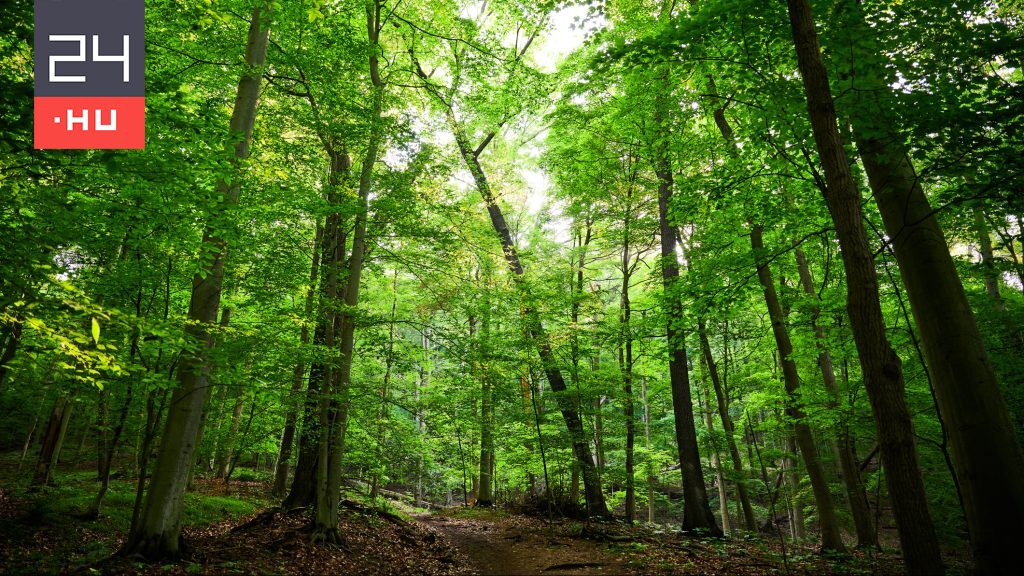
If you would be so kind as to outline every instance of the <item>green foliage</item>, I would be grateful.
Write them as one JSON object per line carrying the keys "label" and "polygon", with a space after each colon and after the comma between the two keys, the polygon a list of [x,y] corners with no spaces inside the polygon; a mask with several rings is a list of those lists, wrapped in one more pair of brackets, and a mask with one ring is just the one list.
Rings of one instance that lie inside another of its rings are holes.
{"label": "green foliage", "polygon": [[[626,404],[634,404],[637,517],[644,520],[650,487],[657,521],[677,522],[680,478],[667,364],[666,325],[684,327],[691,385],[704,470],[716,512],[719,496],[710,454],[720,455],[733,522],[737,482],[749,489],[757,519],[785,515],[785,496],[806,507],[808,529],[816,523],[807,485],[777,487],[793,423],[784,410],[793,401],[807,414],[837,496],[842,494],[829,443],[848,432],[862,460],[878,442],[848,317],[842,257],[821,192],[822,181],[783,5],[745,0],[669,3],[634,0],[576,3],[494,0],[487,3],[420,0],[380,5],[387,17],[378,45],[369,44],[362,1],[274,3],[273,37],[250,156],[238,170],[229,160],[235,136],[228,129],[251,1],[147,2],[147,145],[138,151],[34,151],[31,146],[31,7],[18,0],[0,15],[0,320],[0,391],[0,450],[19,452],[31,428],[37,441],[57,397],[74,403],[63,452],[88,462],[125,414],[116,467],[136,461],[150,415],[165,414],[183,350],[202,354],[212,387],[194,476],[212,476],[217,462],[234,462],[233,481],[269,482],[287,414],[301,413],[311,372],[342,366],[342,353],[323,342],[323,323],[337,311],[351,313],[357,329],[350,387],[339,398],[348,410],[343,467],[349,497],[378,490],[371,505],[386,511],[406,510],[418,489],[428,507],[459,505],[473,497],[485,427],[494,434],[496,496],[502,503],[571,498],[574,466],[572,443],[527,332],[523,309],[537,310],[599,462],[609,502],[620,514],[626,496]],[[840,114],[858,110],[861,86],[897,85],[887,100],[942,225],[1014,417],[1024,419],[1022,184],[1021,14],[1017,2],[814,2]],[[933,516],[946,542],[962,543],[963,523],[913,319],[878,213],[866,202],[865,219],[881,288],[887,334],[901,359]],[[350,256],[362,158],[373,131],[383,132],[382,155],[370,168],[368,239],[359,304],[353,310],[325,297],[323,267],[310,276],[317,228],[337,214]],[[192,284],[217,254],[203,236],[219,238],[228,248],[220,311],[231,310],[228,324],[207,327],[209,343],[185,337]],[[775,273],[801,379],[799,395],[787,397],[754,263],[756,257]],[[527,271],[518,290],[459,143],[478,159]],[[680,242],[681,280],[666,294],[661,279],[659,192],[663,155],[675,183],[665,210]],[[39,503],[40,522],[53,524],[92,501],[95,487],[82,475],[63,475]],[[184,522],[199,525],[253,512],[253,502],[189,493]],[[587,35],[560,63],[538,48],[559,34],[548,22],[574,8]],[[116,479],[105,499],[103,530],[125,529],[134,487]],[[737,426],[730,439],[724,430],[697,328],[702,325],[721,378],[724,409]],[[849,47],[877,41],[886,77],[868,79]],[[874,458],[862,463],[869,500],[889,514],[883,473]],[[368,51],[379,56],[384,92],[380,121],[374,120]],[[840,391],[833,398],[817,365],[821,349],[830,350]],[[753,223],[764,225],[765,250],[752,254],[748,239]],[[806,255],[813,293],[802,290],[795,249]],[[218,181],[240,186],[240,203],[225,207]],[[736,443],[744,472],[731,470],[729,439]],[[864,11],[870,31],[852,25],[852,5]],[[627,271],[631,317],[624,316],[622,271]],[[352,162],[331,178],[332,153]],[[493,421],[482,412],[485,389],[493,395]],[[982,236],[994,246],[984,263],[979,255]],[[734,130],[732,143],[720,135],[721,118]],[[36,445],[31,443],[23,470],[32,469]],[[633,365],[625,368],[625,344],[633,346]]]}

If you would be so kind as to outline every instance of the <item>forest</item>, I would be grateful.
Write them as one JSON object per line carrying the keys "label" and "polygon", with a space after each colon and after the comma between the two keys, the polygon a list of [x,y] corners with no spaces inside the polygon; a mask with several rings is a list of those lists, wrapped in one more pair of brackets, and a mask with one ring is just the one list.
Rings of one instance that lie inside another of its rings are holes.
{"label": "forest", "polygon": [[146,139],[142,150],[38,150],[33,147],[33,2],[5,0],[0,22],[0,574],[1020,574],[1024,510],[1024,2],[1008,0],[151,0],[146,3]]}

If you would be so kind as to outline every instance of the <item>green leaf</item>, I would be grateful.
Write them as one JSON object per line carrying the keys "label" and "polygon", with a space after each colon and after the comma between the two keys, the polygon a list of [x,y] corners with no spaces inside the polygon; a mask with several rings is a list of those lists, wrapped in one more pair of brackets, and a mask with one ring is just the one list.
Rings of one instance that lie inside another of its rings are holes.
{"label": "green leaf", "polygon": [[100,325],[97,319],[94,316],[91,320],[91,333],[95,344],[98,344],[100,336]]}

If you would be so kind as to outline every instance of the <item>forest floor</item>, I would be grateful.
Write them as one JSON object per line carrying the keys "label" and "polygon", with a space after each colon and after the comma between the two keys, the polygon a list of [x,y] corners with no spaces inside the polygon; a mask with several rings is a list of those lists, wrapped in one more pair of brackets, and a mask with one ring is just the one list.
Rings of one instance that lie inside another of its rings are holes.
{"label": "forest floor", "polygon": [[625,573],[630,571],[626,564],[627,558],[620,552],[560,529],[564,527],[529,517],[507,515],[497,511],[456,510],[448,513],[416,515],[416,519],[437,531],[463,556],[472,570],[482,575],[527,574],[569,574],[580,575]]}
{"label": "forest floor", "polygon": [[[564,519],[548,519],[493,510],[460,507],[407,515],[386,504],[383,510],[361,503],[353,493],[344,501],[339,529],[345,540],[344,547],[311,544],[308,512],[280,512],[266,496],[269,484],[259,480],[239,481],[199,480],[187,499],[183,533],[191,549],[185,558],[169,563],[143,563],[138,558],[111,556],[120,548],[130,519],[135,485],[129,478],[113,480],[100,520],[83,520],[80,515],[96,493],[95,471],[61,471],[54,486],[34,491],[0,472],[0,574],[292,574],[411,575],[434,576],[465,575],[730,574],[741,575],[766,574],[902,574],[902,563],[896,553],[856,553],[834,557],[817,555],[811,545],[783,548],[777,538],[694,539],[672,529],[649,525],[630,527],[621,522],[592,522]],[[950,558],[951,574],[966,573],[964,561]]]}

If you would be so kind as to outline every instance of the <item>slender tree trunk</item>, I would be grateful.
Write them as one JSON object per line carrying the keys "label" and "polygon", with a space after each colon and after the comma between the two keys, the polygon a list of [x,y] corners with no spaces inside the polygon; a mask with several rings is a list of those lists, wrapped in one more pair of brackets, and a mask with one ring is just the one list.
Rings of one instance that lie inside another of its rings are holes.
{"label": "slender tree trunk", "polygon": [[[109,471],[105,469],[108,464],[108,452],[110,452],[109,423],[108,424],[109,412],[109,389],[106,386],[98,392],[97,413],[95,424],[93,430],[96,436],[97,444],[97,479],[102,480]],[[83,429],[83,441],[88,430]],[[80,453],[81,449],[76,452]]]}
{"label": "slender tree trunk", "polygon": [[[230,181],[222,180],[216,185],[223,204],[210,215],[202,246],[213,257],[208,260],[204,257],[203,272],[194,276],[186,331],[199,350],[183,352],[178,369],[178,385],[174,391],[154,474],[137,530],[126,544],[125,551],[150,558],[179,556],[182,551],[181,515],[188,472],[194,460],[193,454],[209,377],[209,365],[204,355],[210,344],[209,328],[216,320],[220,300],[227,246],[215,233],[217,222],[225,217],[225,207],[236,204],[240,190],[239,178]],[[236,168],[248,158],[269,34],[269,7],[264,6],[253,9],[245,54],[246,68],[239,82],[230,128],[234,151],[231,162]]]}
{"label": "slender tree trunk", "polygon": [[[490,303],[489,281],[485,281],[485,294],[483,300],[482,322],[479,369],[481,377],[481,424],[479,482],[476,505],[484,507],[494,506],[493,482],[492,471],[494,463],[494,440],[493,436],[494,418],[494,393],[490,370],[491,355],[490,350]],[[490,264],[485,262],[483,266],[485,270],[485,279],[489,280]]]}
{"label": "slender tree trunk", "polygon": [[[398,283],[398,272],[397,267],[394,271],[391,285],[392,291],[392,300],[388,325],[388,342],[385,357],[385,370],[380,391],[380,407],[378,414],[374,441],[377,448],[376,454],[379,462],[385,461],[384,447],[389,413],[389,404],[392,376],[395,363],[394,345],[396,337],[396,316],[398,297],[397,291]],[[379,469],[374,472],[373,485],[376,490],[382,480]],[[376,499],[374,494],[370,500]]]}
{"label": "slender tree trunk", "polygon": [[480,164],[477,153],[470,146],[466,137],[450,108],[447,113],[450,126],[455,133],[461,154],[474,178],[478,189],[487,207],[492,224],[501,241],[505,258],[513,274],[517,287],[524,298],[523,314],[526,320],[530,337],[534,340],[551,390],[556,393],[556,399],[573,443],[573,452],[580,466],[589,515],[600,517],[608,516],[608,512],[600,480],[577,407],[577,401],[566,393],[567,387],[536,309],[531,291],[524,278],[524,270],[507,224],[501,210],[493,196],[488,182]]}
{"label": "slender tree trunk", "polygon": [[905,401],[901,362],[885,336],[885,324],[880,305],[876,270],[863,225],[860,198],[839,133],[837,118],[812,14],[809,0],[787,0],[797,59],[804,86],[813,134],[826,177],[827,187],[823,192],[837,232],[847,279],[847,309],[849,314],[867,391],[875,418],[881,452],[907,569],[910,574],[938,574],[944,571],[918,465],[911,420]]}
{"label": "slender tree trunk", "polygon": [[[271,494],[276,497],[283,497],[286,491],[292,451],[298,417],[298,406],[296,402],[299,396],[306,373],[306,362],[302,356],[294,368],[292,385],[287,403],[288,405],[277,458],[274,468],[275,471]],[[318,220],[316,227],[312,253],[312,260],[304,310],[303,322],[300,332],[300,354],[304,354],[310,339],[308,323],[313,313],[322,244],[323,228]]]}
{"label": "slender tree trunk", "polygon": [[[875,529],[865,487],[859,471],[848,424],[841,420],[833,448],[839,461],[841,473],[854,522],[858,541],[857,548],[878,547],[877,533]],[[839,410],[840,396],[831,355],[825,344],[825,331],[820,322],[820,310],[809,266],[806,257],[801,249],[797,248],[795,252],[801,285],[806,295],[814,301],[811,308],[811,320],[819,353],[817,361],[822,377],[824,386],[830,397],[830,407],[834,410]]]}
{"label": "slender tree trunk", "polygon": [[718,487],[721,523],[724,534],[730,534],[734,532],[728,508],[728,496],[724,471],[721,461],[717,444],[714,438],[713,409],[711,405],[710,394],[706,379],[704,379],[704,401],[705,405],[702,409],[711,445],[711,462],[716,474],[716,482]]}
{"label": "slender tree trunk", "polygon": [[242,414],[244,410],[246,391],[238,389],[232,410],[230,428],[226,439],[219,454],[221,458],[220,465],[216,466],[215,477],[222,479],[227,483],[232,468],[240,433]]}
{"label": "slender tree trunk", "polygon": [[244,409],[245,391],[236,389],[234,401],[230,418],[230,423],[227,436],[217,452],[214,467],[214,477],[220,479],[226,479],[237,440],[241,423],[242,413]]}
{"label": "slender tree trunk", "polygon": [[[104,456],[106,460],[102,465],[101,487],[89,509],[84,514],[85,518],[97,519],[100,515],[102,503],[109,489],[110,473],[115,451],[124,430],[134,393],[134,381],[129,381],[126,396],[120,410],[108,449]],[[138,343],[138,334],[135,334],[132,345],[133,349],[137,349]]]}
{"label": "slender tree trunk", "polygon": [[789,488],[788,505],[792,539],[801,540],[805,538],[805,523],[802,506],[799,496],[800,475],[796,458],[798,451],[794,435],[791,433],[786,435],[786,452],[783,458],[783,467]]}
{"label": "slender tree trunk", "polygon": [[751,243],[757,268],[757,274],[762,287],[778,351],[788,398],[786,409],[787,416],[793,420],[795,440],[803,460],[813,490],[821,534],[822,551],[845,551],[834,503],[828,488],[828,482],[812,433],[802,409],[799,405],[799,377],[796,364],[792,358],[793,348],[785,321],[785,315],[777,294],[769,265],[763,261],[761,255],[764,251],[761,224],[753,224],[751,232]]}
{"label": "slender tree trunk", "polygon": [[716,398],[718,412],[722,425],[733,468],[733,473],[736,480],[737,497],[743,513],[742,515],[747,531],[757,532],[757,526],[745,481],[746,473],[743,467],[742,459],[735,438],[735,426],[728,409],[728,402],[725,396],[723,383],[713,357],[704,321],[699,319],[699,333],[702,349]]}
{"label": "slender tree trunk", "polygon": [[[145,418],[140,448],[136,456],[138,475],[130,525],[130,533],[129,540],[134,538],[133,534],[139,529],[139,519],[142,509],[143,497],[146,484],[148,466],[154,442],[156,438],[168,394],[168,390],[159,391],[153,388],[147,396]],[[156,400],[158,393],[161,395],[159,405]]]}
{"label": "slender tree trunk", "polygon": [[999,273],[996,269],[990,232],[986,221],[982,207],[976,204],[972,208],[975,230],[978,235],[980,255],[985,287],[995,306],[999,312],[1006,312],[1006,306],[1000,292]]}
{"label": "slender tree trunk", "polygon": [[[229,456],[227,465],[227,469],[223,477],[224,483],[228,483],[246,448],[246,440],[249,436],[256,411],[255,394],[250,402],[250,412],[245,425],[240,434],[236,432]],[[254,468],[258,470],[260,456],[257,452]]]}
{"label": "slender tree trunk", "polygon": [[17,472],[19,476],[28,452],[31,446],[39,419],[39,413],[33,416],[32,422],[28,429],[19,460]]}
{"label": "slender tree trunk", "polygon": [[[433,88],[431,93],[443,108],[449,126],[452,131],[461,155],[487,208],[492,225],[502,245],[503,253],[523,302],[522,315],[526,321],[528,335],[535,344],[549,385],[554,392],[573,445],[573,452],[580,466],[584,482],[588,511],[591,516],[608,516],[608,511],[599,477],[595,468],[590,446],[583,429],[583,423],[580,417],[578,400],[565,393],[567,387],[536,307],[532,292],[524,276],[524,270],[504,216],[494,197],[479,160],[480,155],[497,134],[497,130],[488,133],[477,148],[472,147],[467,136],[457,118],[451,104]],[[429,81],[430,77],[422,68],[413,54],[414,71],[422,80]],[[521,56],[533,39],[516,56]]]}
{"label": "slender tree trunk", "polygon": [[[669,357],[669,369],[677,445],[679,452],[684,501],[683,531],[702,530],[713,536],[723,535],[711,511],[700,461],[689,380],[684,328],[680,325],[684,317],[677,288],[679,272],[676,250],[675,225],[670,221],[669,210],[674,186],[672,170],[666,143],[668,135],[666,112],[668,104],[664,95],[659,92],[655,106],[655,124],[658,128],[658,136],[662,143],[658,146],[655,171],[659,184],[658,189],[659,219],[661,243],[661,263],[667,323],[666,334]],[[668,79],[666,71],[660,80],[662,86],[667,86]]]}
{"label": "slender tree trunk", "polygon": [[[421,437],[424,433],[423,408],[422,395],[424,390],[429,389],[430,370],[424,365],[431,362],[430,334],[431,315],[421,333],[421,343],[423,354],[423,359],[419,364],[419,377],[414,390],[414,395],[416,414],[415,419],[417,432]],[[425,504],[424,495],[424,458],[422,450],[417,456],[417,470],[415,503],[416,507],[421,507]]]}
{"label": "slender tree trunk", "polygon": [[622,281],[620,301],[620,330],[619,361],[623,384],[623,410],[625,421],[625,471],[626,491],[625,510],[627,522],[631,525],[636,521],[636,503],[634,469],[635,426],[633,394],[633,341],[630,323],[631,317],[630,287],[631,271],[631,259],[629,218],[628,213],[624,226],[621,266]]}
{"label": "slender tree trunk", "polygon": [[651,421],[650,405],[648,399],[647,380],[646,376],[641,376],[641,394],[644,411],[644,434],[645,448],[647,456],[645,465],[646,469],[647,501],[648,506],[647,517],[649,523],[655,522],[655,497],[654,486],[657,480],[654,466],[651,439],[651,431],[650,427]]}

